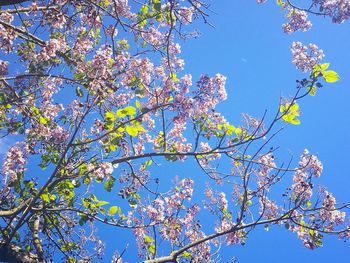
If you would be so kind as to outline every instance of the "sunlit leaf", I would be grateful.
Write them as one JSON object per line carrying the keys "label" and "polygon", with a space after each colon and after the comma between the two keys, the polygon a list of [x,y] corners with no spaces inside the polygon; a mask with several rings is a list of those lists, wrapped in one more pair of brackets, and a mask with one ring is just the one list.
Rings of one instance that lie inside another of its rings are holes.
{"label": "sunlit leaf", "polygon": [[334,71],[332,70],[328,70],[326,71],[325,71],[321,73],[325,81],[329,83],[333,83],[339,80],[340,79],[339,75]]}

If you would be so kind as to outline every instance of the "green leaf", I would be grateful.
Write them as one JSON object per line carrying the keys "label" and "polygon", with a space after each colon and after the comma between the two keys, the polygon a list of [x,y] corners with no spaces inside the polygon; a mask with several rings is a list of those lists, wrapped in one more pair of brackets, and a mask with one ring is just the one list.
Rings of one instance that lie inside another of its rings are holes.
{"label": "green leaf", "polygon": [[128,106],[122,109],[117,110],[116,114],[118,118],[123,118],[128,115],[128,116],[132,116],[136,114],[136,108],[135,108],[131,106]]}
{"label": "green leaf", "polygon": [[300,115],[299,110],[299,106],[297,103],[293,103],[291,106],[289,103],[287,103],[283,105],[280,105],[280,112],[283,113],[282,118],[284,121],[294,125],[296,125],[300,124],[300,121],[296,117]]}
{"label": "green leaf", "polygon": [[115,116],[113,112],[106,112],[105,115],[105,120],[108,122],[114,122],[115,120]]}
{"label": "green leaf", "polygon": [[298,119],[294,116],[290,114],[286,114],[288,115],[285,115],[281,118],[285,121],[289,123],[294,125],[298,125],[300,124],[300,120]]}
{"label": "green leaf", "polygon": [[144,163],[146,166],[150,166],[153,162],[151,159],[149,160]]}
{"label": "green leaf", "polygon": [[146,15],[148,12],[148,5],[144,5],[140,8],[140,12],[144,15]]}
{"label": "green leaf", "polygon": [[316,86],[311,86],[313,87],[308,87],[308,91],[311,96],[315,96],[316,92],[317,91]]}
{"label": "green leaf", "polygon": [[109,216],[114,216],[117,211],[121,209],[117,206],[113,206],[109,208],[108,213]]}
{"label": "green leaf", "polygon": [[39,122],[42,124],[47,124],[47,119],[42,116],[39,117]]}
{"label": "green leaf", "polygon": [[80,217],[79,221],[79,225],[82,226],[87,222],[88,218],[86,215],[81,214]]}
{"label": "green leaf", "polygon": [[153,1],[153,6],[156,11],[159,12],[161,11],[161,4],[160,0],[153,0],[152,3]]}
{"label": "green leaf", "polygon": [[309,199],[306,203],[307,208],[310,209],[312,204],[310,200]]}
{"label": "green leaf", "polygon": [[138,109],[142,108],[141,107],[141,104],[137,99],[135,103],[135,104]]}
{"label": "green leaf", "polygon": [[128,134],[133,137],[137,136],[138,132],[138,131],[137,127],[133,126],[126,126],[125,129]]}
{"label": "green leaf", "polygon": [[132,199],[129,199],[128,202],[130,207],[133,208],[137,208],[137,204],[136,200]]}
{"label": "green leaf", "polygon": [[187,258],[191,258],[191,254],[188,252],[186,251],[182,253],[183,257]]}
{"label": "green leaf", "polygon": [[106,201],[98,201],[96,204],[97,208],[98,207],[105,205],[110,203]]}
{"label": "green leaf", "polygon": [[171,73],[169,76],[171,80],[175,81],[173,82],[178,82],[179,80],[177,77],[176,73]]}
{"label": "green leaf", "polygon": [[49,196],[48,193],[45,193],[40,196],[40,197],[44,202],[48,203],[50,199],[49,200]]}
{"label": "green leaf", "polygon": [[292,115],[297,116],[299,116],[299,111],[298,113],[299,109],[299,105],[295,103],[294,104],[293,103],[291,107],[290,105],[289,111]]}
{"label": "green leaf", "polygon": [[329,83],[333,83],[339,80],[340,79],[339,75],[334,71],[332,70],[328,70],[326,71],[325,71],[321,73],[325,81]]}
{"label": "green leaf", "polygon": [[104,184],[104,187],[107,192],[111,192],[111,191],[113,187],[115,182],[115,178],[111,176],[110,177]]}
{"label": "green leaf", "polygon": [[320,69],[320,71],[324,71],[327,70],[330,64],[331,63],[325,63],[318,65]]}
{"label": "green leaf", "polygon": [[124,108],[124,112],[125,111],[127,115],[132,116],[136,114],[136,111],[135,107],[131,106],[128,106]]}
{"label": "green leaf", "polygon": [[33,106],[31,109],[33,115],[36,116],[40,114],[39,110],[37,110],[39,109]]}

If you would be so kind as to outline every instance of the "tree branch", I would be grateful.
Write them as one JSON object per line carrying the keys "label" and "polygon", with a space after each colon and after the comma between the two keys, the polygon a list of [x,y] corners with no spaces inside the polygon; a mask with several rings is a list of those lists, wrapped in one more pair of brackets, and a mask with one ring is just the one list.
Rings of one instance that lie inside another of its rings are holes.
{"label": "tree branch", "polygon": [[6,245],[4,241],[0,241],[0,260],[1,262],[22,263],[43,263],[47,261],[42,260],[37,256],[39,255],[34,254],[22,249],[18,246],[11,243],[11,244]]}

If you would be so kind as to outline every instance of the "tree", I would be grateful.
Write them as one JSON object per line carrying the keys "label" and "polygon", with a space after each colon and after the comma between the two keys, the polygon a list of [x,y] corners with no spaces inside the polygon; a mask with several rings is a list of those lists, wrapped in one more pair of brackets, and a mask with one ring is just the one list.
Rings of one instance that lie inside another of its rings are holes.
{"label": "tree", "polygon": [[[103,243],[94,233],[97,226],[105,225],[117,233],[127,228],[134,236],[139,258],[147,262],[214,262],[221,244],[244,244],[255,227],[283,226],[296,234],[307,248],[314,249],[321,246],[323,235],[334,234],[345,240],[349,239],[350,230],[344,210],[349,208],[349,204],[337,204],[334,196],[324,188],[316,188],[314,180],[322,174],[323,166],[316,156],[305,150],[296,165],[293,160],[277,163],[275,156],[278,150],[270,143],[286,124],[299,125],[299,101],[313,95],[323,86],[339,80],[338,74],[329,68],[331,64],[322,62],[323,53],[314,43],[307,46],[295,41],[292,46],[293,64],[308,76],[298,81],[294,96],[282,99],[271,121],[265,113],[261,119],[245,115],[242,125],[233,125],[216,110],[216,106],[226,99],[225,76],[218,74],[214,76],[203,75],[192,85],[192,75],[184,73],[184,61],[180,58],[181,48],[177,42],[195,36],[184,31],[196,19],[208,23],[209,5],[198,0],[138,1],[128,4],[127,0],[73,1],[55,0],[36,2],[12,1],[0,11],[0,44],[3,55],[0,61],[0,124],[2,136],[15,141],[5,154],[1,172],[2,176],[0,209],[1,253],[0,260],[11,262],[43,262],[61,258],[68,262],[86,262],[102,257]],[[298,7],[289,1],[277,1],[290,20],[282,26],[286,33],[311,29],[307,14],[331,17],[333,22],[340,23],[349,18],[349,4],[340,1],[319,1],[313,0],[307,8]],[[192,159],[203,173],[195,176],[189,175],[171,180],[164,175],[155,175],[161,162],[177,165]],[[129,250],[126,246],[115,253],[113,261],[120,263]],[[195,182],[207,182],[203,196],[194,194]],[[211,219],[203,224],[197,219],[203,215]],[[287,187],[282,186],[282,181],[287,181]],[[292,176],[292,181],[287,179],[286,174]],[[276,198],[275,189],[281,193]]]}

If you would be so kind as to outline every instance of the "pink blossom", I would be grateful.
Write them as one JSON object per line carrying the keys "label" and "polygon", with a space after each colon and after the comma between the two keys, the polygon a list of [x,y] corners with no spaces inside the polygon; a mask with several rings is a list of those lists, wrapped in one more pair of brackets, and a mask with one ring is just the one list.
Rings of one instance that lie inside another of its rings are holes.
{"label": "pink blossom", "polygon": [[350,17],[350,2],[347,0],[313,0],[314,3],[318,5],[322,13],[324,13],[332,18],[333,23],[342,23]]}
{"label": "pink blossom", "polygon": [[53,38],[49,40],[36,57],[36,60],[39,62],[43,61],[47,61],[50,59],[55,58],[57,57],[57,53],[63,53],[68,50],[68,47],[63,37],[59,38]]}
{"label": "pink blossom", "polygon": [[179,10],[180,18],[181,22],[186,25],[190,24],[191,22],[192,24],[193,16],[194,7],[184,7]]}
{"label": "pink blossom", "polygon": [[[45,12],[45,17],[43,21],[44,24],[46,24],[55,29],[62,29],[66,23],[66,18],[64,14],[60,12],[56,11],[51,11],[49,12]],[[32,6],[32,8],[35,8],[35,6]]]}
{"label": "pink blossom", "polygon": [[289,20],[289,22],[282,25],[284,32],[290,34],[299,30],[304,31],[304,32],[310,29],[312,25],[310,21],[309,21],[307,17],[307,13],[304,11],[298,10],[290,7],[289,11],[286,16]]}
{"label": "pink blossom", "polygon": [[94,172],[95,177],[102,180],[106,178],[112,174],[114,169],[112,163],[108,162],[104,162],[103,164],[102,162]]}
{"label": "pink blossom", "polygon": [[123,16],[126,17],[131,17],[132,13],[131,15],[130,7],[128,3],[128,0],[117,0],[115,1],[114,2],[114,6],[113,4],[114,9],[114,13],[119,17]]}
{"label": "pink blossom", "polygon": [[273,201],[269,200],[266,196],[259,198],[260,208],[260,212],[263,217],[267,219],[272,219],[277,218],[279,214],[278,210],[279,210],[277,205],[275,201]]}
{"label": "pink blossom", "polygon": [[275,162],[274,161],[274,157],[272,153],[262,155],[259,159],[260,167],[258,171],[258,175],[262,177],[266,177],[276,166]]}
{"label": "pink blossom", "polygon": [[293,182],[292,189],[294,193],[298,199],[309,199],[312,194],[312,186],[309,181],[312,176],[319,177],[322,172],[323,168],[322,164],[316,156],[312,155],[305,149],[303,153],[300,158],[299,164],[299,168],[295,172],[293,178]]}
{"label": "pink blossom", "polygon": [[82,117],[83,113],[83,109],[84,105],[83,103],[75,99],[68,105],[65,111],[65,115],[70,117],[72,120],[76,120],[78,118]]}
{"label": "pink blossom", "polygon": [[339,225],[343,223],[344,223],[345,216],[345,212],[342,212],[337,209],[336,208],[336,201],[332,194],[326,191],[324,193],[324,198],[322,204],[322,208],[323,208],[320,212],[320,218],[325,221],[330,223],[331,225],[328,230],[333,230],[333,224]]}
{"label": "pink blossom", "polygon": [[18,143],[16,145],[11,147],[7,152],[6,156],[3,162],[1,171],[5,176],[5,184],[7,184],[17,179],[17,175],[20,173],[24,173],[26,169],[25,166],[27,162],[27,155],[26,146],[22,144]]}
{"label": "pink blossom", "polygon": [[[13,41],[16,39],[17,35],[13,29],[2,25],[0,25],[0,48],[6,52],[6,53],[10,52],[13,48]],[[2,12],[4,13],[0,13],[0,20],[1,20],[9,24],[11,24],[13,20],[13,15],[6,12]]]}
{"label": "pink blossom", "polygon": [[62,126],[57,125],[57,126],[49,132],[51,133],[47,135],[49,140],[50,139],[52,140],[56,143],[54,144],[61,144],[67,141],[69,137],[69,136],[68,132],[61,127]]}
{"label": "pink blossom", "polygon": [[296,68],[304,72],[311,71],[315,65],[317,65],[321,59],[323,59],[324,55],[322,50],[318,48],[315,44],[309,44],[309,51],[308,53],[308,48],[305,46],[300,42],[294,42],[293,41],[291,50],[293,58],[292,63],[295,64]]}

